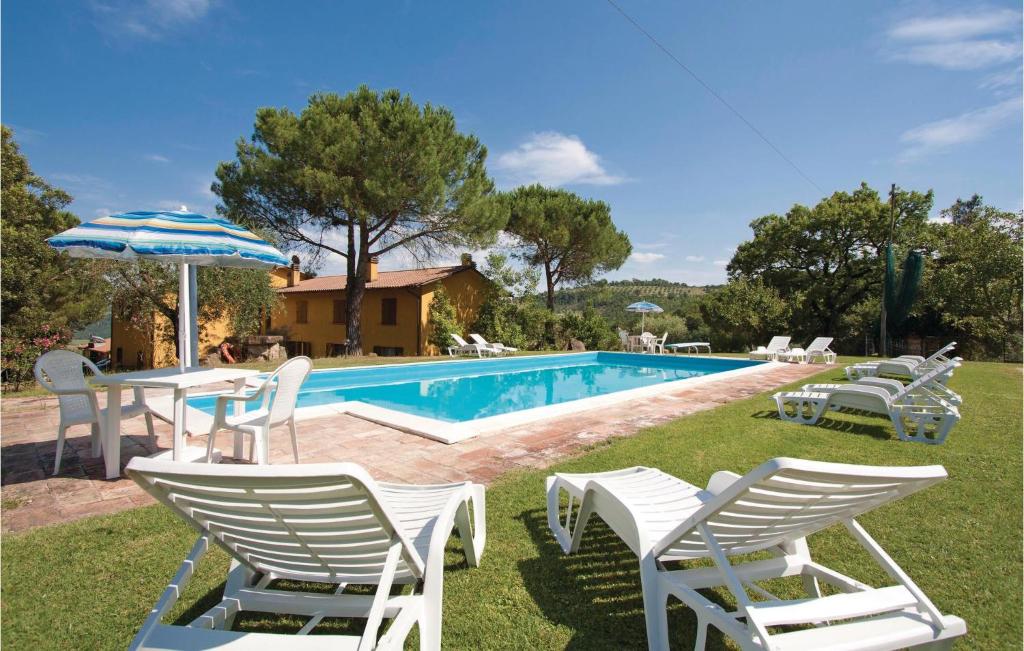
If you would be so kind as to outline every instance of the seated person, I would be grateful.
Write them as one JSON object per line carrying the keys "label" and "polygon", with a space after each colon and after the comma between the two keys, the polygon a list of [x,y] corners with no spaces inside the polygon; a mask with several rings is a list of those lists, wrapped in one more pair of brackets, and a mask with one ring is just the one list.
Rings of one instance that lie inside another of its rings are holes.
{"label": "seated person", "polygon": [[218,346],[218,351],[222,360],[226,363],[231,364],[238,363],[240,356],[239,350],[230,340],[226,339]]}

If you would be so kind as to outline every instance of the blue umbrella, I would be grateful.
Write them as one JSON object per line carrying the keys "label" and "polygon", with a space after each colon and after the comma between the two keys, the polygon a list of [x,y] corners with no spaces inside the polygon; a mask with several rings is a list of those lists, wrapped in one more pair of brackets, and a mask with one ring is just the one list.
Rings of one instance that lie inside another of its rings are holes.
{"label": "blue umbrella", "polygon": [[141,211],[111,215],[81,224],[47,239],[49,245],[74,257],[130,260],[139,258],[180,264],[179,289],[179,305],[189,307],[179,310],[179,365],[182,370],[197,362],[195,347],[197,343],[194,265],[264,268],[289,265],[287,258],[273,246],[248,230],[225,219],[188,212],[184,207],[181,211]]}
{"label": "blue umbrella", "polygon": [[642,301],[628,305],[626,310],[630,312],[642,313],[642,320],[641,331],[643,331],[645,322],[645,315],[648,313],[662,313],[664,310],[658,305],[646,301]]}

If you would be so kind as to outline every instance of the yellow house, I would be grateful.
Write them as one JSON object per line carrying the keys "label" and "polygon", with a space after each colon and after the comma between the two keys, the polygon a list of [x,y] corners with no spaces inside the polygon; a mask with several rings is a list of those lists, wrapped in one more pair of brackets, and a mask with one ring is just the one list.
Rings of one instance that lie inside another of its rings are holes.
{"label": "yellow house", "polygon": [[[443,286],[450,297],[464,330],[471,328],[490,284],[467,255],[461,265],[394,271],[379,271],[376,260],[372,261],[362,307],[363,352],[381,355],[434,355],[440,352],[427,342],[429,331],[429,307],[438,286]],[[342,354],[346,338],[346,275],[310,277],[300,272],[298,259],[294,257],[292,266],[270,271],[272,285],[278,288],[281,303],[264,325],[262,334],[283,335],[289,355],[330,356]],[[147,368],[171,366],[176,362],[171,323],[157,311],[128,322],[117,317],[115,309],[111,331],[111,357],[114,366],[120,368]],[[211,322],[200,321],[199,346],[200,359],[205,359],[231,332],[227,318]]]}
{"label": "yellow house", "polygon": [[[490,283],[478,270],[467,255],[461,265],[394,271],[378,271],[376,260],[371,263],[361,310],[363,352],[385,356],[398,355],[432,355],[440,352],[429,344],[429,307],[438,286],[443,286],[456,309],[458,320],[465,330],[473,325]],[[297,262],[288,270],[275,270],[275,277],[285,276],[285,283],[277,290],[282,299],[282,307],[272,315],[267,333],[285,335],[289,356],[301,354],[317,357],[339,355],[347,338],[346,317],[346,275],[308,277],[300,273]]]}

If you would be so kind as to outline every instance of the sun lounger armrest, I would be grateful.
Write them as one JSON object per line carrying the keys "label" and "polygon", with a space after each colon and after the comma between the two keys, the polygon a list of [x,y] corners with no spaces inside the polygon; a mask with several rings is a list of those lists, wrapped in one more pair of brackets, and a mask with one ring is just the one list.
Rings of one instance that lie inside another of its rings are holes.
{"label": "sun lounger armrest", "polygon": [[718,495],[729,486],[742,476],[730,471],[718,471],[712,475],[707,486],[707,491],[714,495]]}

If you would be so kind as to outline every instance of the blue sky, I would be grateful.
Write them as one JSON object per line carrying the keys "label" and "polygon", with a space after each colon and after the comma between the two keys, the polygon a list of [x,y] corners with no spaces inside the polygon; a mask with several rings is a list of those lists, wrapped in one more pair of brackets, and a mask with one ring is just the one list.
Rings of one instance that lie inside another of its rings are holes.
{"label": "blue sky", "polygon": [[[374,88],[396,88],[453,110],[461,129],[476,134],[489,149],[489,170],[503,189],[535,180],[609,202],[615,222],[632,238],[635,254],[612,278],[655,276],[698,284],[724,281],[724,265],[737,243],[748,238],[751,219],[867,182],[883,192],[891,182],[913,189],[935,189],[937,209],[976,192],[1003,210],[1022,208],[1021,29],[1020,3],[882,2],[696,3],[615,0],[621,7],[758,129],[811,179],[805,179],[607,2],[279,3],[232,0],[107,0],[78,3],[36,0],[5,4],[2,25],[2,121],[11,126],[37,172],[75,197],[72,208],[83,220],[121,210],[188,208],[212,213],[216,199],[208,190],[217,162],[233,158],[235,139],[250,136],[257,106],[287,106],[299,112],[312,91],[348,92],[364,82]],[[384,263],[394,269],[411,263],[397,255]],[[330,260],[322,272],[340,271],[340,261]]]}

